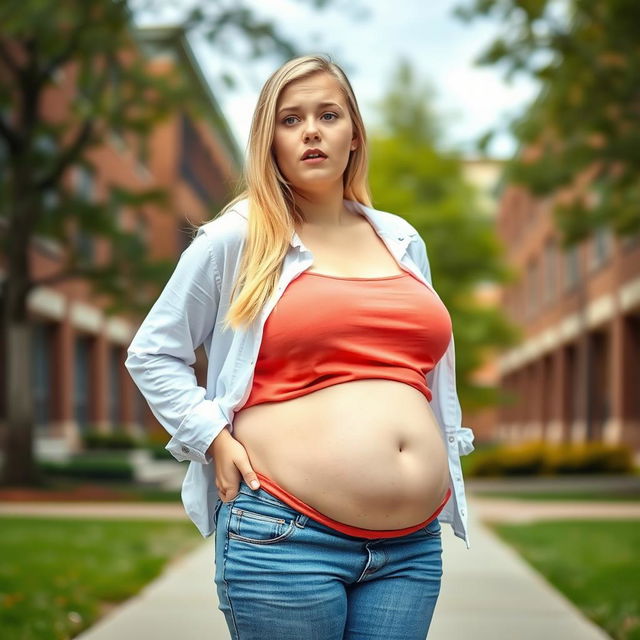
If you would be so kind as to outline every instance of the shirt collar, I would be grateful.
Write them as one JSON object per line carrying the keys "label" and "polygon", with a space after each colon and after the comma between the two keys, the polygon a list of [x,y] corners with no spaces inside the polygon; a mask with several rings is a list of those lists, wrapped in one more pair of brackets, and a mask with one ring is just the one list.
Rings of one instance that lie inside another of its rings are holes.
{"label": "shirt collar", "polygon": [[[404,219],[397,216],[392,216],[356,201],[344,198],[343,202],[346,207],[365,216],[378,234],[403,250],[418,234]],[[290,245],[302,251],[308,251],[295,229],[290,236]],[[248,218],[248,198],[236,203],[233,209],[244,218]]]}
{"label": "shirt collar", "polygon": [[[382,216],[380,211],[356,201],[350,200],[345,198],[343,201],[344,205],[351,210],[365,216],[378,234],[379,235],[386,238],[391,242],[398,245],[403,249],[419,234],[406,223],[403,224],[400,220],[390,219]],[[307,249],[294,229],[291,236],[290,241],[291,246],[305,252]]]}

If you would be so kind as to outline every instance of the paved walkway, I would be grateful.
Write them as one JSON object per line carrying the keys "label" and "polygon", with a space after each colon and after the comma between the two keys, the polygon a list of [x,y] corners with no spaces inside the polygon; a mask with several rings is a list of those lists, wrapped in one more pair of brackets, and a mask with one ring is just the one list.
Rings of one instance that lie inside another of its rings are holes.
{"label": "paved walkway", "polygon": [[[471,549],[466,549],[463,541],[455,537],[449,525],[443,525],[443,553],[444,571],[442,587],[428,640],[457,640],[462,637],[477,640],[541,640],[611,640],[608,636],[583,616],[579,610],[508,546],[498,539],[481,521],[487,519],[522,518],[525,511],[532,517],[567,517],[567,504],[573,505],[575,517],[640,517],[640,504],[554,503],[537,504],[529,501],[509,501],[469,496]],[[108,614],[91,629],[79,636],[78,640],[138,640],[143,637],[158,640],[229,640],[229,635],[223,615],[218,606],[214,580],[214,553],[213,538],[209,538],[188,556],[170,565],[163,574],[134,597]],[[186,517],[181,506],[121,504],[117,510],[113,505],[95,504],[47,505],[46,513],[71,517],[95,515],[114,517]],[[0,513],[17,512],[36,515],[38,508],[35,504],[9,505],[0,505]]]}

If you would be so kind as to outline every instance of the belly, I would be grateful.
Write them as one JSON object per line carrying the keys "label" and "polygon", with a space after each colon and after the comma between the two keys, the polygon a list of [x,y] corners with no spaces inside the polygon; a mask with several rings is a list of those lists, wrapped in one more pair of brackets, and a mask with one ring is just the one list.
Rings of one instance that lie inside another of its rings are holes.
{"label": "belly", "polygon": [[446,447],[439,427],[427,399],[416,389],[400,382],[378,379],[366,379],[331,386],[292,400],[255,405],[237,413],[233,422],[233,435],[247,450],[253,469],[269,477],[290,493],[327,516],[349,525],[372,529],[391,529],[408,527],[427,519],[443,501],[449,484],[449,472]]}

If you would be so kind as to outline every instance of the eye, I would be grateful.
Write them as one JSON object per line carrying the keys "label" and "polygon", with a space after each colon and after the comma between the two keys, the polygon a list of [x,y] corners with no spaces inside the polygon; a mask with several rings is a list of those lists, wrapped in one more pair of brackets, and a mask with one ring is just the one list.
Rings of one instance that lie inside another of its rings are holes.
{"label": "eye", "polygon": [[[328,115],[333,116],[333,119],[338,118],[337,114],[330,112],[325,112],[321,117],[323,118]],[[287,122],[291,119],[297,117],[292,115],[284,118],[282,121],[283,124],[290,124]],[[324,120],[327,121],[332,121],[330,120]]]}

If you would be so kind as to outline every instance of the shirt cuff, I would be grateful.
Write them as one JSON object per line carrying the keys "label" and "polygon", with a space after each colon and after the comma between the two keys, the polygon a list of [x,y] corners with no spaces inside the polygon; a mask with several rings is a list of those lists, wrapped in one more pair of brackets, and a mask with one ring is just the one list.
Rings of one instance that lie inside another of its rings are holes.
{"label": "shirt cuff", "polygon": [[456,432],[459,454],[461,456],[466,455],[472,452],[475,448],[473,444],[474,439],[474,435],[472,429],[467,427],[460,427]]}
{"label": "shirt cuff", "polygon": [[214,459],[208,454],[207,450],[215,438],[229,422],[221,410],[217,400],[205,400],[200,403],[186,416],[165,448],[179,461],[189,460],[209,465]]}

